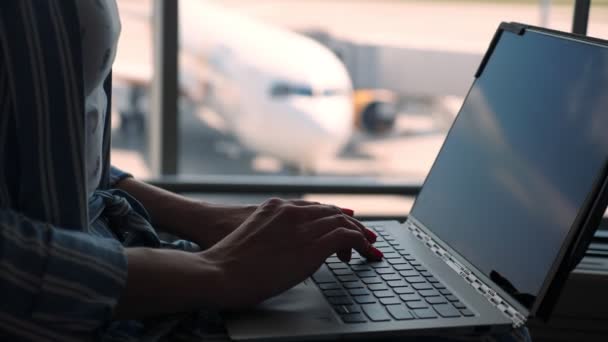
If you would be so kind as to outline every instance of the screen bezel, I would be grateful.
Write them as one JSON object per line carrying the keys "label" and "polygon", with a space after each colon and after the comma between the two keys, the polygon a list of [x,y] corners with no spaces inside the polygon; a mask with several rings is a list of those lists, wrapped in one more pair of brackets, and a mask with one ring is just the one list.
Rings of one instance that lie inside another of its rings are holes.
{"label": "screen bezel", "polygon": [[[577,257],[576,253],[587,247],[602,217],[608,203],[608,157],[597,175],[591,190],[579,210],[553,262],[531,307],[527,307],[504,290],[483,272],[452,248],[415,217],[416,204],[414,203],[410,216],[419,227],[453,255],[461,263],[472,271],[474,275],[493,288],[501,297],[525,316],[547,319],[556,303],[562,288],[570,272],[578,261],[570,259]],[[578,43],[589,44],[602,48],[608,48],[608,41],[592,38],[516,23],[501,23],[481,63],[480,68],[463,104],[476,84],[477,79],[483,75],[483,69],[503,34],[514,34],[524,38],[526,32],[532,32],[556,38],[571,40]],[[453,124],[443,143],[439,153],[423,184],[423,188],[444,148],[445,143],[452,132]]]}

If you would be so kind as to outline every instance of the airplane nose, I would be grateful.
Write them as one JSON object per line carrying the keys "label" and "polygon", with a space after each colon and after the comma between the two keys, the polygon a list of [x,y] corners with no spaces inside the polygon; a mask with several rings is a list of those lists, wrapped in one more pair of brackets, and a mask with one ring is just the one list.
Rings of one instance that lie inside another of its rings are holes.
{"label": "airplane nose", "polygon": [[309,103],[304,106],[294,105],[293,107],[298,111],[301,122],[301,128],[302,132],[306,132],[302,139],[294,139],[294,149],[297,144],[300,155],[300,159],[313,165],[320,160],[335,156],[348,141],[352,133],[354,125],[353,108],[352,102],[347,98],[335,97],[333,98],[318,99],[313,103]]}
{"label": "airplane nose", "polygon": [[312,125],[316,127],[320,135],[326,135],[335,139],[348,137],[352,132],[354,116],[353,115],[353,106],[352,102],[349,98],[344,96],[339,97],[330,97],[315,99],[314,103],[309,103],[305,106],[299,106],[297,103],[294,107],[302,112],[304,116],[310,118]]}

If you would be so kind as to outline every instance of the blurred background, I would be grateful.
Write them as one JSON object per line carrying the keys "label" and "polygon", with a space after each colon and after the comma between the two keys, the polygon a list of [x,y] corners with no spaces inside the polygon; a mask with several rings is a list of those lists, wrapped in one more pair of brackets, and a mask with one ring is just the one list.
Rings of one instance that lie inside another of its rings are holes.
{"label": "blurred background", "polygon": [[[179,0],[179,90],[177,170],[179,176],[219,175],[223,177],[264,176],[270,177],[296,176],[306,180],[321,179],[356,181],[422,183],[473,80],[476,69],[500,21],[513,21],[568,31],[572,28],[574,1],[542,0],[496,0],[482,1],[450,0],[415,1],[397,0]],[[153,0],[119,0],[122,29],[118,55],[114,67],[112,163],[144,179],[157,177],[150,165],[150,136],[147,131],[153,99],[150,86],[154,76],[153,59]],[[411,205],[411,198],[377,197],[366,202],[323,195],[322,201],[340,202],[386,213],[401,213]],[[588,32],[590,36],[608,38],[608,0],[596,0],[592,2]],[[242,202],[256,198],[240,198]]]}

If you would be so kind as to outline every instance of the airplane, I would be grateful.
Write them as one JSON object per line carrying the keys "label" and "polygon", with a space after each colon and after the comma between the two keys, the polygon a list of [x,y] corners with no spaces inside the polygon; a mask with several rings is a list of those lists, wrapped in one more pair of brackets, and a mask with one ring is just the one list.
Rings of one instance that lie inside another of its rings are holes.
{"label": "airplane", "polygon": [[[336,156],[347,143],[356,129],[375,135],[385,134],[391,130],[396,117],[395,96],[384,90],[370,89],[353,90],[352,83],[345,66],[335,53],[318,42],[301,34],[267,24],[205,0],[180,0],[180,83],[181,93],[196,103],[212,109],[222,121],[221,126],[244,146],[258,153],[275,157],[305,173],[313,173],[319,161]],[[136,117],[143,121],[143,112],[138,106],[152,77],[151,60],[148,67],[141,59],[127,63],[118,59],[114,69],[114,78],[127,83],[131,88],[130,96],[121,113],[124,124]],[[126,15],[133,14],[125,9]]]}

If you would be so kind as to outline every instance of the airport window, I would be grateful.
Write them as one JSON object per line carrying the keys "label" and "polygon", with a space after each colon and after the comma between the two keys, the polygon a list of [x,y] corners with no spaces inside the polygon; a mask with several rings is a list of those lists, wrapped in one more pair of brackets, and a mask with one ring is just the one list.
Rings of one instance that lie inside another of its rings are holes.
{"label": "airport window", "polygon": [[[178,167],[180,176],[267,176],[271,179],[281,176],[300,176],[305,180],[323,179],[373,183],[394,182],[421,184],[432,163],[473,79],[473,75],[500,21],[515,21],[567,31],[571,30],[574,2],[555,0],[458,0],[416,1],[330,0],[326,1],[236,0],[180,0],[179,32],[180,102],[178,136],[179,144]],[[113,163],[143,178],[151,177],[146,129],[151,95],[149,84],[152,74],[152,48],[151,21],[153,0],[120,0],[119,4],[123,29],[115,69]],[[592,1],[590,36],[607,37],[608,0]],[[291,105],[276,99],[292,95],[306,97],[311,101],[294,101]]]}

